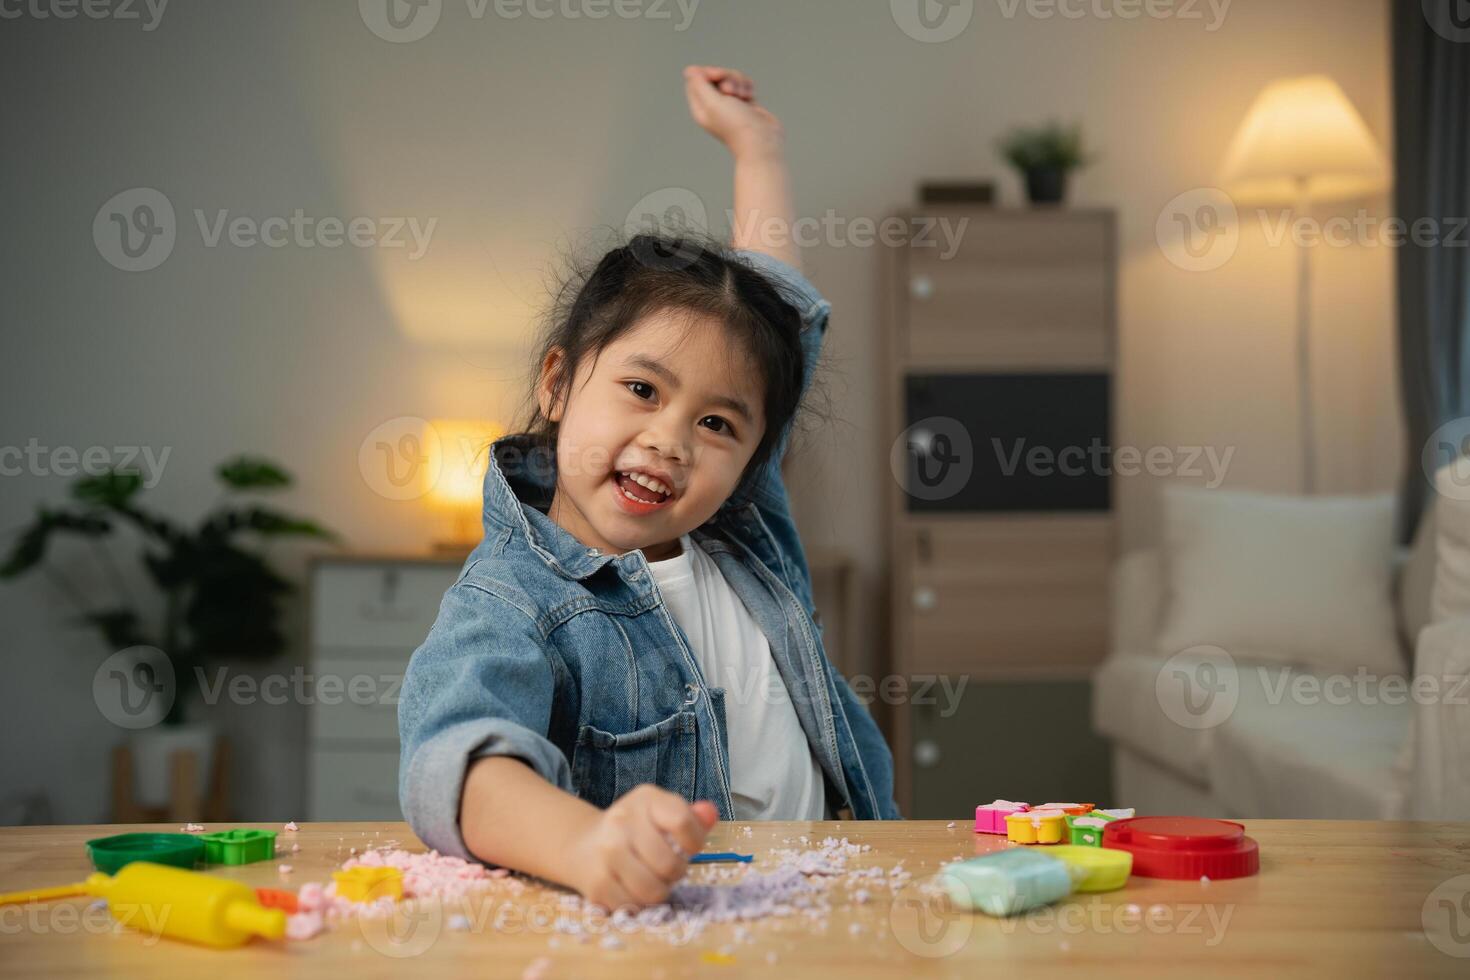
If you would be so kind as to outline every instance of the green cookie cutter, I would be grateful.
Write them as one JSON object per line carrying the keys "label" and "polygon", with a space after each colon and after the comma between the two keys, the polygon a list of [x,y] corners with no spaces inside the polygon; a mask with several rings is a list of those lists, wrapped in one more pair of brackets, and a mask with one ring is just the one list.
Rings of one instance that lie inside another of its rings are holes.
{"label": "green cookie cutter", "polygon": [[274,855],[274,844],[277,833],[273,831],[241,828],[199,835],[204,848],[204,859],[208,864],[239,865],[271,859]]}

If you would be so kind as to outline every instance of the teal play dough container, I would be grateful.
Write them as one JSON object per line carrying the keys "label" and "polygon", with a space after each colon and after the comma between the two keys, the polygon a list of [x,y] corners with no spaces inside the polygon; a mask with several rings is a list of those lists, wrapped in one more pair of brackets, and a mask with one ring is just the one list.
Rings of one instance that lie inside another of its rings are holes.
{"label": "teal play dough container", "polygon": [[1015,848],[995,852],[946,866],[938,877],[939,883],[956,907],[966,910],[977,910],[992,916],[1003,917],[1020,914],[1065,898],[1073,889],[1073,875],[1066,863],[1031,848]]}

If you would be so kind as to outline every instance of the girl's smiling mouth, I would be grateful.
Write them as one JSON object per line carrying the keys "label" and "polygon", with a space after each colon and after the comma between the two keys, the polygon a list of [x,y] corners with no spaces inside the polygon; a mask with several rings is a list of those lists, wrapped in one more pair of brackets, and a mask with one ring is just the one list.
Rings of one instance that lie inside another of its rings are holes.
{"label": "girl's smiling mouth", "polygon": [[645,516],[661,509],[674,499],[672,490],[668,485],[654,477],[635,471],[614,471],[609,480],[619,506],[627,513],[637,516]]}

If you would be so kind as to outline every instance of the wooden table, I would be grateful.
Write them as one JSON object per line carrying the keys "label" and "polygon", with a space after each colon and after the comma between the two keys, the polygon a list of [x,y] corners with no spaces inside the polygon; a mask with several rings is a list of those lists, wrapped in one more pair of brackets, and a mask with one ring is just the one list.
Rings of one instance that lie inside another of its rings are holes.
{"label": "wooden table", "polygon": [[[443,911],[372,924],[351,923],[306,942],[252,944],[223,952],[113,928],[108,918],[81,898],[28,907],[0,907],[0,975],[50,978],[76,975],[174,977],[346,976],[517,977],[538,957],[550,957],[545,977],[730,977],[759,972],[802,977],[929,976],[1241,977],[1470,976],[1470,824],[1247,820],[1261,848],[1261,873],[1252,878],[1203,884],[1133,878],[1123,891],[1065,901],[1042,914],[1007,921],[955,912],[917,886],[944,862],[1011,844],[973,834],[965,822],[757,823],[747,838],[736,823],[719,825],[710,849],[754,852],[758,871],[768,850],[804,834],[813,841],[831,833],[873,846],[851,864],[892,866],[900,858],[915,877],[898,892],[875,886],[867,903],[856,903],[847,884],[833,885],[824,929],[805,916],[756,921],[742,935],[731,925],[716,926],[683,945],[644,935],[626,935],[624,948],[610,950],[551,932],[544,914],[560,897],[555,889],[498,881],[468,910],[472,927],[461,932]],[[275,861],[211,872],[262,886],[324,881],[349,852],[396,839],[412,850],[422,848],[404,824],[311,823],[278,838],[278,851],[300,850]],[[177,831],[177,826],[6,827],[0,830],[0,892],[81,880],[89,870],[84,840],[131,830]],[[295,870],[283,879],[277,861],[289,861]]]}

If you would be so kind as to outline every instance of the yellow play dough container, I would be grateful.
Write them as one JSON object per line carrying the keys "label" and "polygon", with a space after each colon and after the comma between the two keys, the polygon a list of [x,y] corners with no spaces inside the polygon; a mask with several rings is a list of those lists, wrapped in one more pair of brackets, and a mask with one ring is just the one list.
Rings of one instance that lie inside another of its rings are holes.
{"label": "yellow play dough container", "polygon": [[1006,817],[1007,839],[1012,842],[1024,844],[1059,844],[1066,838],[1065,812],[1058,810],[1033,810],[1010,814]]}
{"label": "yellow play dough container", "polygon": [[1131,873],[1132,853],[1118,849],[1066,844],[1047,849],[1047,854],[1064,862],[1081,875],[1074,873],[1074,892],[1104,892],[1122,888]]}

